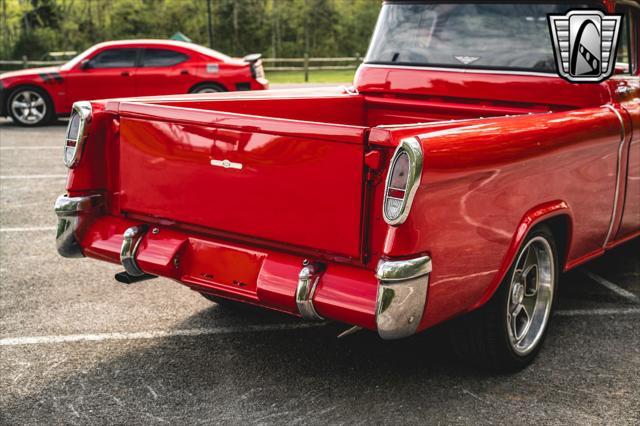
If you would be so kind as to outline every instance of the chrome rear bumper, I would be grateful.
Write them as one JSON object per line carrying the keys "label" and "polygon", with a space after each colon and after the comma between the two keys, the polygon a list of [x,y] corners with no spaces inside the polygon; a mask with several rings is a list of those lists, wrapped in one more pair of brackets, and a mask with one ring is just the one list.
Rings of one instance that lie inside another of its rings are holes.
{"label": "chrome rear bumper", "polygon": [[83,257],[82,250],[77,237],[78,230],[82,229],[85,224],[88,217],[100,209],[104,203],[103,195],[95,194],[94,195],[75,197],[70,197],[66,195],[61,195],[56,201],[54,209],[58,219],[58,223],[56,237],[56,244],[59,254],[64,257],[71,258]]}
{"label": "chrome rear bumper", "polygon": [[379,282],[376,305],[376,322],[378,332],[381,338],[390,340],[403,338],[415,334],[424,312],[429,282],[429,275],[432,269],[431,257],[426,256],[408,260],[394,261],[380,260],[376,272],[376,277]]}
{"label": "chrome rear bumper", "polygon": [[[376,270],[376,277],[378,282],[375,306],[375,319],[377,331],[381,338],[389,340],[403,338],[415,334],[422,319],[426,304],[430,273],[432,269],[431,257],[424,256],[412,259],[396,261],[380,260]],[[303,319],[310,320],[322,320],[323,318],[317,311],[314,305],[314,297],[321,278],[322,268],[306,261],[298,277],[298,284],[295,298],[298,312]]]}

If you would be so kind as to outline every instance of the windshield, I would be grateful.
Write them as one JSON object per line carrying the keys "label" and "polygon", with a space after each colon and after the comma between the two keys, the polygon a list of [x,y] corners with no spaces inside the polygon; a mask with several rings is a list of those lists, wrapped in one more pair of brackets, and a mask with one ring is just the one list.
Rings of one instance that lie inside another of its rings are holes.
{"label": "windshield", "polygon": [[578,8],[586,8],[593,5],[565,2],[561,3],[531,4],[477,3],[425,4],[398,3],[384,4],[365,63],[442,67],[520,70],[542,72],[556,72],[556,66],[547,18],[547,14],[564,14],[570,10]]}

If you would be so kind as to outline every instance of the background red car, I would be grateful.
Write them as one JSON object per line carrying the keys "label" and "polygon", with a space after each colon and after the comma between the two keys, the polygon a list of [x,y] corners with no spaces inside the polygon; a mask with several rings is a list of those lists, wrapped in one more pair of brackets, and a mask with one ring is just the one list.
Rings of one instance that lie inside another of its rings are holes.
{"label": "background red car", "polygon": [[0,116],[11,116],[16,124],[26,126],[42,125],[60,116],[68,115],[74,102],[81,100],[188,93],[200,93],[241,90],[259,90],[268,88],[268,82],[265,78],[259,54],[249,55],[242,59],[232,58],[211,49],[185,42],[157,40],[134,40],[101,43],[90,48],[65,64],[57,67],[38,68],[4,73],[0,75]]}

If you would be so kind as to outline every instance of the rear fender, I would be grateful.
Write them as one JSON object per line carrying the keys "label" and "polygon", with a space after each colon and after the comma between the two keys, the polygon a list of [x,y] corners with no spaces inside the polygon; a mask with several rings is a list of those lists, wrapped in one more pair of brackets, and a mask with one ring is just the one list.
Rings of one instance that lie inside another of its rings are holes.
{"label": "rear fender", "polygon": [[524,215],[516,229],[508,249],[502,261],[500,268],[482,298],[474,305],[468,311],[474,310],[482,306],[490,300],[504,279],[516,257],[526,237],[533,228],[537,225],[555,217],[564,216],[568,217],[567,241],[562,245],[564,253],[559,253],[562,259],[566,259],[571,245],[571,240],[573,224],[573,215],[569,206],[566,202],[559,200],[555,200],[538,206],[530,210]]}

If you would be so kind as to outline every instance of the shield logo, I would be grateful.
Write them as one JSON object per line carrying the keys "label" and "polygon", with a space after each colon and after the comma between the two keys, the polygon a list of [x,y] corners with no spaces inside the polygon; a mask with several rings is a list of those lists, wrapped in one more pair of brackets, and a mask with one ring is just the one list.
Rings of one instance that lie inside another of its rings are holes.
{"label": "shield logo", "polygon": [[616,55],[622,19],[622,15],[606,15],[600,11],[584,10],[573,10],[564,15],[548,15],[549,25],[554,47],[557,68],[560,76],[571,82],[600,82],[611,77],[615,68]]}

